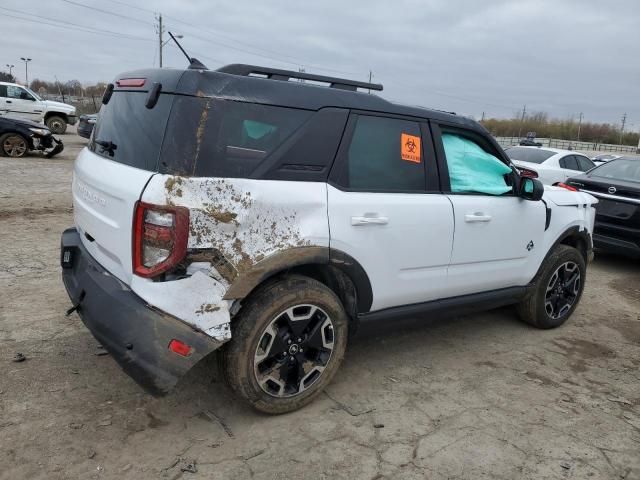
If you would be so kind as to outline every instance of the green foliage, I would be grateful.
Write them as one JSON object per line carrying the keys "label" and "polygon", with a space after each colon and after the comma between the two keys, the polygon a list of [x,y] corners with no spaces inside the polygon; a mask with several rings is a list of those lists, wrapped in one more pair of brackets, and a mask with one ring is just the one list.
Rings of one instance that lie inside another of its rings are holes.
{"label": "green foliage", "polygon": [[[535,112],[526,116],[523,122],[519,116],[512,119],[486,119],[481,122],[487,130],[495,136],[517,137],[519,132],[523,138],[529,131],[535,131],[538,138],[551,138],[598,143],[620,144],[620,125],[604,123],[583,122],[580,126],[580,133],[578,139],[578,128],[579,122],[575,119],[549,119],[547,114],[543,112]],[[622,139],[622,145],[637,145],[640,135],[636,132],[624,132]]]}

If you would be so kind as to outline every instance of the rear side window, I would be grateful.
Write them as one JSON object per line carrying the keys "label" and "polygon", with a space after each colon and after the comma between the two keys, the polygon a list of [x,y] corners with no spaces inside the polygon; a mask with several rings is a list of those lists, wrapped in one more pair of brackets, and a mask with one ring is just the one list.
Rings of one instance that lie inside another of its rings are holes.
{"label": "rear side window", "polygon": [[555,154],[555,152],[537,148],[538,147],[513,147],[506,150],[507,154],[511,160],[517,160],[527,162],[540,164]]}
{"label": "rear side window", "polygon": [[572,155],[568,155],[560,159],[559,162],[560,167],[567,169],[579,171],[577,170],[580,170],[576,157]]}
{"label": "rear side window", "polygon": [[161,158],[160,169],[163,173],[213,177],[246,178],[273,152],[307,121],[314,112],[297,109],[209,98],[187,97],[176,97]]}
{"label": "rear side window", "polygon": [[151,109],[145,108],[146,92],[115,91],[107,105],[103,105],[88,148],[95,153],[111,160],[137,168],[153,171],[157,171],[158,159],[173,98],[172,95],[161,94],[156,105]]}
{"label": "rear side window", "polygon": [[595,165],[591,160],[586,157],[582,156],[576,156],[577,160],[578,160],[579,170],[583,171],[587,171],[594,167]]}
{"label": "rear side window", "polygon": [[356,122],[346,155],[347,171],[342,183],[348,188],[371,191],[425,191],[425,174],[420,127],[417,122],[398,119],[360,115],[356,117]]}

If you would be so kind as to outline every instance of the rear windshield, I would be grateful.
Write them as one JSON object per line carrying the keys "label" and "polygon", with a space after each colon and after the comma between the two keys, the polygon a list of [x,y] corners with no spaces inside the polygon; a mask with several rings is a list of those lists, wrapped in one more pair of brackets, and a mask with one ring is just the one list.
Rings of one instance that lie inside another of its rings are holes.
{"label": "rear windshield", "polygon": [[107,105],[103,105],[89,148],[97,154],[123,164],[147,170],[186,176],[226,177],[247,177],[310,118],[312,111],[218,99],[165,94],[161,94],[157,103],[151,110],[145,107],[147,93],[115,91]]}
{"label": "rear windshield", "polygon": [[311,117],[312,111],[227,100],[184,96],[177,96],[174,102],[172,113],[167,128],[167,136],[163,146],[159,168],[160,172],[182,175],[216,177],[247,177],[273,152],[282,144]]}
{"label": "rear windshield", "polygon": [[541,149],[533,147],[529,148],[517,147],[513,147],[506,150],[506,152],[510,159],[539,164],[543,162],[555,154],[555,152]]}
{"label": "rear windshield", "polygon": [[640,183],[640,159],[619,158],[621,159],[612,160],[592,170],[590,176],[618,180]]}
{"label": "rear windshield", "polygon": [[137,168],[153,171],[157,169],[158,159],[171,106],[173,95],[161,94],[155,107],[151,110],[145,107],[147,92],[140,92],[115,91],[107,105],[103,105],[100,111],[99,120],[95,126],[89,148],[93,152],[111,160]]}

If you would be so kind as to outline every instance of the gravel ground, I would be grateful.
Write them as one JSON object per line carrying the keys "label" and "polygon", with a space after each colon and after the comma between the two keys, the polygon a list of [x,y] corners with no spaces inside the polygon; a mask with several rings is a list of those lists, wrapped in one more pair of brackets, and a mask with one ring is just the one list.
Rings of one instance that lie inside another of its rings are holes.
{"label": "gravel ground", "polygon": [[[0,478],[5,479],[287,478],[402,479],[406,478],[455,479],[640,479],[640,263],[599,254],[590,269],[583,300],[567,326],[551,331],[537,331],[517,321],[512,308],[454,318],[427,318],[419,326],[355,338],[336,380],[316,402],[296,413],[274,417],[263,416],[236,402],[220,379],[213,360],[199,364],[169,396],[158,400],[147,395],[100,348],[76,315],[63,315],[70,304],[62,286],[58,264],[60,231],[72,224],[70,188],[72,161],[84,142],[78,136],[66,134],[66,152],[51,160],[33,157],[22,160],[0,159],[0,374]],[[21,364],[11,360],[18,351],[27,357]]]}

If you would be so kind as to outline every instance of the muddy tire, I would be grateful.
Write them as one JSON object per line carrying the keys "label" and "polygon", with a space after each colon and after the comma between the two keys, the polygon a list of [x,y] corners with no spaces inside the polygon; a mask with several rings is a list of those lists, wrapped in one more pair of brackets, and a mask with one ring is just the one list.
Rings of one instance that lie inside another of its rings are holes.
{"label": "muddy tire", "polygon": [[0,136],[0,155],[7,157],[20,158],[25,156],[29,150],[29,144],[27,139],[23,136],[17,133],[8,133]]}
{"label": "muddy tire", "polygon": [[67,124],[64,118],[56,115],[52,115],[46,119],[46,124],[53,134],[64,134],[67,129]]}
{"label": "muddy tire", "polygon": [[560,326],[572,315],[576,308],[583,292],[586,275],[586,267],[585,260],[577,249],[566,245],[559,245],[554,250],[545,260],[538,275],[534,281],[533,291],[518,306],[518,312],[521,319],[532,326],[542,329],[548,329]]}
{"label": "muddy tire", "polygon": [[322,283],[304,276],[292,275],[270,282],[256,292],[243,304],[242,309],[232,323],[232,339],[223,349],[220,356],[222,371],[232,390],[257,410],[271,414],[280,414],[296,410],[311,402],[329,384],[343,360],[348,338],[348,318],[338,297]]}

